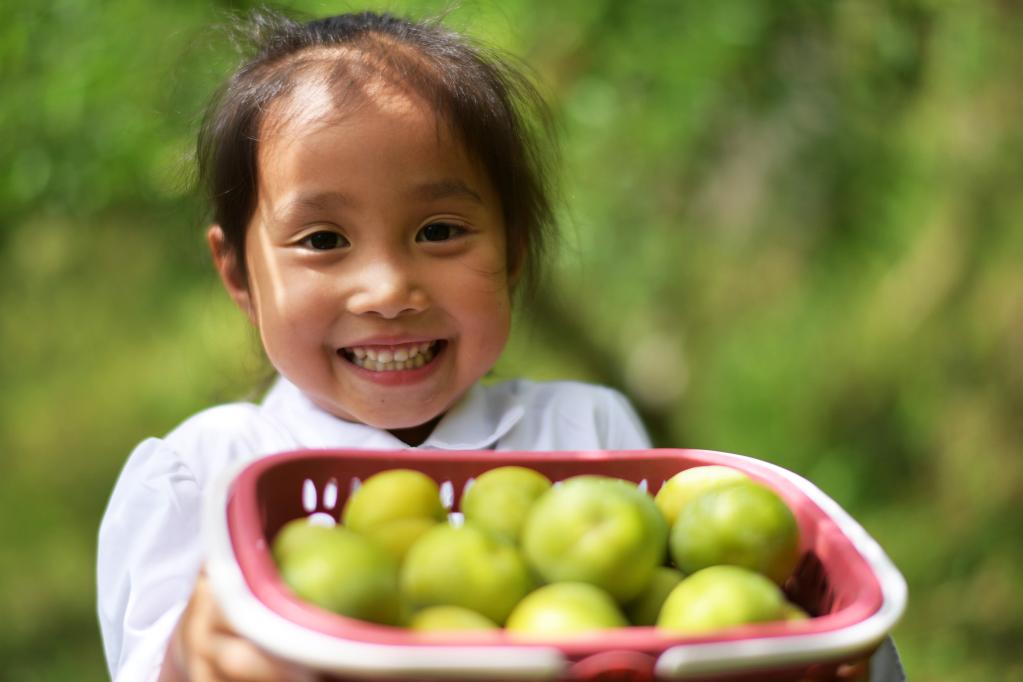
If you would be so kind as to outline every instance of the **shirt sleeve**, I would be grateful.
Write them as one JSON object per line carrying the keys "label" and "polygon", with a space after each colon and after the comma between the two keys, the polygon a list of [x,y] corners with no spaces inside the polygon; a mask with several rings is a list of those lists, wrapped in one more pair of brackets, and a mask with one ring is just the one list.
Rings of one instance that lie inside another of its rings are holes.
{"label": "shirt sleeve", "polygon": [[882,643],[870,661],[870,682],[906,682],[907,678],[898,653],[891,637],[887,637]]}
{"label": "shirt sleeve", "polygon": [[604,426],[601,448],[611,450],[626,450],[649,449],[651,445],[650,439],[638,415],[632,405],[624,395],[614,389],[606,388],[606,399],[604,403],[604,414],[600,416]]}
{"label": "shirt sleeve", "polygon": [[161,440],[150,439],[140,444],[131,455],[116,484],[100,526],[97,563],[98,612],[106,658],[112,681],[137,682],[157,680],[169,638],[191,593],[201,560],[200,525],[201,491],[194,475],[178,455]]}

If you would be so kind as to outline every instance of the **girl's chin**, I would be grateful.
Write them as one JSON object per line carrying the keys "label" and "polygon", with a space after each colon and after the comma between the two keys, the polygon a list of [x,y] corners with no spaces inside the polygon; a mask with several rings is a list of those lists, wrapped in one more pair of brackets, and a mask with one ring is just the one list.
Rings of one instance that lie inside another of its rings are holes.
{"label": "girl's chin", "polygon": [[321,409],[337,418],[347,422],[361,424],[397,435],[406,432],[414,432],[423,430],[432,431],[443,415],[443,411],[439,413],[411,414],[403,415],[397,414],[393,407],[383,406],[382,412],[387,414],[375,414],[368,410],[352,409],[353,406],[341,404],[329,397],[325,399],[321,396],[318,400],[314,397],[313,402]]}
{"label": "girl's chin", "polygon": [[357,419],[353,420],[377,429],[394,433],[404,431],[420,429],[426,427],[434,427],[439,421],[444,414],[432,416],[414,417],[407,420],[397,421],[393,419],[385,420],[376,420],[371,417],[361,421]]}
{"label": "girl's chin", "polygon": [[419,411],[403,414],[392,406],[391,410],[386,407],[378,412],[368,411],[351,412],[347,419],[362,424],[397,435],[404,432],[412,432],[426,430],[431,432],[443,416],[446,410],[425,412]]}

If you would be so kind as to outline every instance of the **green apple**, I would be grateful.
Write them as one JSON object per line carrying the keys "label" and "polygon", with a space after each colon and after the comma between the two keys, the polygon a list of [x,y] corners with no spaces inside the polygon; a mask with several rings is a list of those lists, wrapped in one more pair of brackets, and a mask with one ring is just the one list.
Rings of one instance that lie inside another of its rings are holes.
{"label": "green apple", "polygon": [[286,535],[275,549],[274,556],[279,556],[278,565],[282,580],[299,597],[320,607],[346,616],[384,624],[394,625],[400,623],[401,615],[397,564],[389,554],[363,536],[342,527],[323,528],[306,536],[300,545],[288,547]]}
{"label": "green apple", "polygon": [[759,573],[737,566],[718,565],[703,569],[687,577],[675,587],[664,602],[657,623],[658,629],[683,634],[697,634],[745,624],[781,620],[785,618],[785,596],[776,584]]}
{"label": "green apple", "polygon": [[731,467],[720,465],[706,465],[689,468],[679,472],[665,482],[655,496],[655,502],[670,526],[674,524],[680,510],[690,501],[703,492],[729,485],[738,481],[748,481],[749,479],[743,472]]}
{"label": "green apple", "polygon": [[670,567],[661,566],[656,568],[653,575],[644,588],[635,598],[626,605],[625,612],[631,624],[638,626],[651,626],[655,625],[662,606],[668,595],[685,576],[682,572]]}
{"label": "green apple", "polygon": [[551,488],[551,481],[544,475],[534,470],[518,466],[502,466],[479,475],[462,496],[460,509],[466,520],[515,542],[519,540],[521,529],[530,510],[538,497]]}
{"label": "green apple", "polygon": [[629,626],[628,622],[611,595],[592,584],[575,582],[559,582],[544,586],[532,592],[517,604],[508,619],[506,629],[511,633],[527,635],[537,635],[546,637],[572,635],[599,630]]}
{"label": "green apple", "polygon": [[446,519],[447,513],[442,504],[438,485],[433,479],[419,471],[408,469],[392,469],[377,473],[367,479],[347,500],[342,511],[342,521],[345,526],[366,536],[388,551],[400,562],[412,544],[430,528]]}
{"label": "green apple", "polygon": [[665,557],[668,527],[650,496],[628,481],[600,476],[577,476],[554,486],[537,500],[523,527],[522,548],[529,565],[547,582],[586,582],[606,590],[620,603],[626,603],[640,593]]}
{"label": "green apple", "polygon": [[457,606],[442,605],[429,607],[419,611],[412,616],[409,626],[412,630],[423,632],[479,631],[498,630],[498,625],[485,616],[469,609]]}
{"label": "green apple", "polygon": [[517,602],[534,587],[534,581],[517,547],[485,530],[468,523],[462,526],[438,524],[422,535],[408,551],[400,572],[401,590],[415,608],[442,605],[460,606],[480,613],[496,623],[502,624]]}
{"label": "green apple", "polygon": [[761,573],[780,585],[793,573],[799,557],[799,529],[795,517],[781,498],[771,489],[759,483],[747,481],[703,493],[683,507],[671,531],[670,552],[678,568],[688,575],[708,566],[723,564],[741,566]]}

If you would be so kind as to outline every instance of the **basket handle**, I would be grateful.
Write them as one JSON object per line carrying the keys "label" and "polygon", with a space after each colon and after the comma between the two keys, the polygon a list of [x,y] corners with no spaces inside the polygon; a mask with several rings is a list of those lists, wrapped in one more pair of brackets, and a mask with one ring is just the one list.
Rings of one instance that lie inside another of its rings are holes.
{"label": "basket handle", "polygon": [[573,680],[595,682],[652,682],[654,678],[654,668],[656,660],[651,656],[637,651],[613,650],[598,653],[585,658],[573,664],[569,671],[568,679]]}

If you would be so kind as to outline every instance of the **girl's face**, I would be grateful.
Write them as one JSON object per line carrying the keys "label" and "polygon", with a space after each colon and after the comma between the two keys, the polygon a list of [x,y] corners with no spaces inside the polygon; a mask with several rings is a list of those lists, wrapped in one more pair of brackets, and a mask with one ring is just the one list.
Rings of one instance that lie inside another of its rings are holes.
{"label": "girl's face", "polygon": [[218,227],[211,228],[210,240],[220,272],[232,295],[257,327],[272,365],[324,409],[341,418],[391,430],[424,426],[425,431],[495,364],[506,342],[510,326],[510,285],[501,205],[485,173],[470,159],[428,107],[384,85],[369,92],[366,103],[338,116],[326,91],[308,85],[292,98],[287,117],[272,116],[260,146],[258,204],[246,234],[247,287],[233,270]]}

